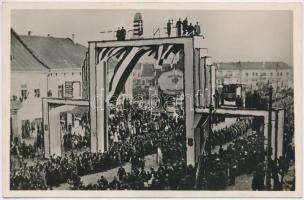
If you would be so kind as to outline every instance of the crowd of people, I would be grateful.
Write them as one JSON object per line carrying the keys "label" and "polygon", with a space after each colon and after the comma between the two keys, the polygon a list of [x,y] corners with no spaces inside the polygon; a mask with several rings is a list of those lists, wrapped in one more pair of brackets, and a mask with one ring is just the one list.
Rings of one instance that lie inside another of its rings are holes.
{"label": "crowd of people", "polygon": [[108,133],[109,137],[109,145],[114,144],[119,142],[132,145],[137,150],[140,152],[144,152],[145,155],[151,154],[156,152],[157,148],[161,149],[165,161],[169,161],[169,158],[182,158],[181,156],[185,157],[185,148],[186,146],[185,141],[184,121],[183,116],[176,117],[170,116],[166,113],[161,113],[159,117],[152,116],[149,109],[139,108],[137,104],[131,104],[126,100],[121,110],[111,109],[108,123],[109,125]]}
{"label": "crowd of people", "polygon": [[66,119],[65,121],[65,116],[67,120],[67,115],[71,115],[71,119],[73,114],[62,113],[61,120],[61,129],[60,129],[62,137],[63,145],[64,152],[74,151],[80,151],[90,147],[90,128],[89,123],[87,117],[87,113],[80,117],[74,117],[74,123],[72,119],[68,124]]}
{"label": "crowd of people", "polygon": [[18,143],[12,142],[10,150],[10,155],[18,157],[18,160],[21,156],[21,158],[26,159],[31,158],[35,158],[37,150],[37,147],[35,142],[34,145],[31,144],[27,144],[23,141],[22,143]]}
{"label": "crowd of people", "polygon": [[89,134],[87,134],[83,136],[82,135],[69,132],[63,136],[63,143],[65,152],[73,150],[81,150],[87,147],[87,149],[90,145],[90,139]]}
{"label": "crowd of people", "polygon": [[243,135],[248,132],[249,129],[252,125],[252,119],[250,118],[237,118],[235,123],[234,123],[228,127],[218,130],[214,130],[210,135],[209,137],[209,141],[211,148],[215,148],[215,146],[223,145],[224,144],[233,141],[234,139],[239,137]]}
{"label": "crowd of people", "polygon": [[[110,140],[112,135],[116,135],[110,143],[109,150],[105,152],[92,153],[88,152],[66,154],[62,156],[51,156],[49,160],[42,164],[37,162],[34,166],[28,166],[22,162],[19,168],[12,169],[11,176],[11,189],[43,189],[47,188],[51,189],[62,183],[66,182],[74,177],[105,171],[119,166],[127,162],[131,162],[133,167],[143,167],[145,155],[156,153],[158,147],[162,148],[164,154],[175,157],[177,160],[185,158],[185,144],[181,144],[185,141],[183,128],[184,124],[182,116],[179,118],[174,118],[163,113],[161,117],[152,119],[148,111],[139,108],[135,105],[127,104],[123,111],[113,110],[110,115],[109,124]],[[42,185],[39,178],[39,185],[32,177],[40,177],[45,181]],[[170,140],[176,140],[168,151],[165,147],[169,144]],[[133,127],[123,125],[123,122],[132,122]],[[36,182],[32,184],[25,184],[25,181]],[[184,152],[184,156],[180,158],[181,152]],[[25,179],[19,178],[24,175]],[[114,130],[113,126],[119,128]],[[29,172],[31,168],[36,169]],[[115,134],[111,134],[112,129]],[[172,152],[177,155],[173,156]],[[119,127],[117,123],[121,123]]]}
{"label": "crowd of people", "polygon": [[235,185],[235,178],[240,175],[246,173],[250,174],[254,170],[256,170],[259,163],[263,162],[264,158],[263,151],[259,151],[257,148],[260,142],[262,142],[259,136],[259,133],[254,133],[252,134],[235,138],[233,143],[229,144],[226,148],[220,147],[218,152],[213,152],[209,154],[205,154],[201,157],[200,162],[198,181],[198,189],[216,190],[220,190],[224,189],[229,185]]}
{"label": "crowd of people", "polygon": [[108,180],[103,176],[94,184],[85,185],[81,182],[80,177],[75,176],[74,179],[69,181],[71,189],[78,190],[193,190],[195,185],[195,168],[191,165],[187,166],[185,161],[181,161],[174,164],[170,164],[160,165],[158,169],[150,168],[148,171],[143,168],[133,168],[130,172],[126,172],[123,167],[118,168],[117,176],[115,176],[113,180]]}
{"label": "crowd of people", "polygon": [[[176,32],[177,37],[186,36],[197,36],[201,35],[201,28],[198,22],[197,21],[195,25],[191,24],[193,23],[188,23],[188,19],[187,17],[182,21],[180,17],[179,19],[176,23],[174,28],[176,28],[177,34]],[[173,21],[173,19],[169,20],[168,19],[167,26],[167,32],[169,38],[171,36]]]}
{"label": "crowd of people", "polygon": [[[38,190],[51,189],[63,183],[69,182],[71,189],[84,190],[140,190],[144,189],[153,190],[191,190],[195,189],[206,190],[223,190],[229,185],[234,185],[236,177],[243,174],[253,174],[252,185],[252,190],[265,190],[265,162],[264,137],[263,133],[249,130],[253,122],[252,118],[239,118],[230,126],[210,133],[207,142],[211,148],[219,146],[218,152],[210,151],[202,155],[196,166],[186,165],[186,139],[183,116],[171,116],[166,113],[162,113],[157,117],[151,115],[150,110],[146,110],[125,100],[121,109],[111,108],[108,123],[109,146],[108,151],[92,153],[87,151],[80,153],[67,153],[62,156],[51,156],[48,160],[30,165],[21,162],[19,167],[11,169],[10,179],[11,189],[20,190]],[[287,173],[290,165],[294,160],[293,134],[294,135],[293,97],[291,96],[274,103],[274,106],[283,106],[285,110],[284,120],[289,122],[284,124],[284,155],[270,161],[270,167],[272,183],[271,190],[282,190],[284,177]],[[105,171],[119,167],[116,178],[109,180],[102,176],[95,184],[84,185],[81,181],[81,176]],[[157,153],[159,149],[163,155],[158,168],[145,169],[145,156]],[[130,162],[132,167],[131,172],[127,172],[123,166],[126,162]],[[223,121],[222,116],[215,121]],[[222,146],[229,143],[226,148]],[[11,151],[17,151],[13,147]],[[28,153],[24,156],[32,155]]]}

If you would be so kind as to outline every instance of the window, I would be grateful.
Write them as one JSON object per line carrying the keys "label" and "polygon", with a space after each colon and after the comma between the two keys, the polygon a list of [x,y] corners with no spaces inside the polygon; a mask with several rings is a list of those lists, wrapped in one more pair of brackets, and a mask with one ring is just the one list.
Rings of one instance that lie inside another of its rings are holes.
{"label": "window", "polygon": [[58,85],[58,96],[59,98],[63,98],[63,85]]}
{"label": "window", "polygon": [[40,97],[40,89],[34,89],[34,96],[38,98]]}
{"label": "window", "polygon": [[65,82],[65,97],[69,98],[73,98],[73,82]]}
{"label": "window", "polygon": [[271,71],[270,74],[271,77],[273,75]]}
{"label": "window", "polygon": [[289,73],[289,72],[287,72],[286,74],[288,77]]}
{"label": "window", "polygon": [[256,76],[258,76],[258,73],[256,71]]}
{"label": "window", "polygon": [[48,98],[49,97],[52,97],[52,91],[50,89],[47,93]]}
{"label": "window", "polygon": [[27,89],[22,89],[21,91],[21,95],[22,99],[26,100],[28,96],[28,92]]}
{"label": "window", "polygon": [[253,72],[252,75],[253,76],[256,74]]}
{"label": "window", "polygon": [[280,76],[282,76],[282,72],[281,71]]}
{"label": "window", "polygon": [[248,77],[248,73],[246,73],[247,78]]}

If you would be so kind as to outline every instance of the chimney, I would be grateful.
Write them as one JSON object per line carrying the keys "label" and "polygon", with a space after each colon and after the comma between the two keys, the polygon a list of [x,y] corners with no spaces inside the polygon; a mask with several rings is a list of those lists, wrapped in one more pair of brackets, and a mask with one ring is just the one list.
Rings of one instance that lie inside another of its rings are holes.
{"label": "chimney", "polygon": [[48,34],[47,33],[47,37],[50,37],[52,35]]}
{"label": "chimney", "polygon": [[31,36],[31,31],[28,31],[28,36]]}

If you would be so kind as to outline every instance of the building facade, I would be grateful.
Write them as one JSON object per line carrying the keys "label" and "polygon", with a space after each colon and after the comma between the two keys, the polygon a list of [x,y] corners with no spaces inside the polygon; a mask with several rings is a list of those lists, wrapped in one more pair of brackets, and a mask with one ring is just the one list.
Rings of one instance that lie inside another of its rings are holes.
{"label": "building facade", "polygon": [[43,129],[42,124],[42,98],[50,97],[59,98],[81,98],[82,75],[81,66],[85,57],[86,48],[78,44],[67,38],[61,38],[34,36],[29,35],[25,36],[19,36],[12,28],[11,31],[11,117],[11,138],[17,138],[21,141],[32,144],[37,141],[37,135],[41,134]]}
{"label": "building facade", "polygon": [[270,86],[271,84],[274,89],[280,89],[293,88],[293,68],[285,63],[281,62],[232,62],[228,63],[218,63],[218,68],[216,74],[216,85],[227,84],[242,84],[246,85],[250,89],[254,90]]}

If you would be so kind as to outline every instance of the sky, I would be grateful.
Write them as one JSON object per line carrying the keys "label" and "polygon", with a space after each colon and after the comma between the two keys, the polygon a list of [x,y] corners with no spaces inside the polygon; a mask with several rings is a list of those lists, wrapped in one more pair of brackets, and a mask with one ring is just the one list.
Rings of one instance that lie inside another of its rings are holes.
{"label": "sky", "polygon": [[132,29],[134,13],[139,12],[143,15],[144,38],[152,38],[152,31],[160,27],[162,35],[166,32],[164,28],[169,18],[173,19],[175,24],[179,17],[183,20],[186,16],[190,22],[194,23],[199,22],[205,39],[206,48],[208,48],[208,53],[212,58],[214,62],[262,61],[282,61],[293,66],[293,20],[291,11],[240,11],[184,10],[14,10],[12,13],[11,27],[19,34],[24,35],[30,30],[33,35],[46,36],[49,34],[54,37],[72,37],[73,32],[75,35],[75,41],[86,46],[88,41],[101,40],[109,39],[110,35],[101,34],[102,31],[115,30],[119,27],[124,26],[127,30]]}

